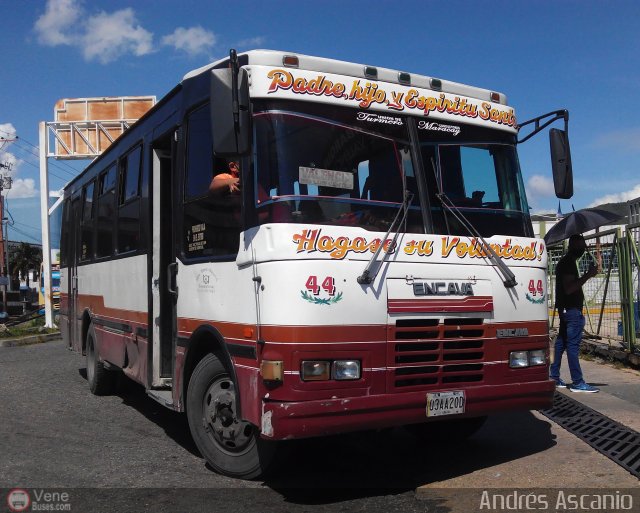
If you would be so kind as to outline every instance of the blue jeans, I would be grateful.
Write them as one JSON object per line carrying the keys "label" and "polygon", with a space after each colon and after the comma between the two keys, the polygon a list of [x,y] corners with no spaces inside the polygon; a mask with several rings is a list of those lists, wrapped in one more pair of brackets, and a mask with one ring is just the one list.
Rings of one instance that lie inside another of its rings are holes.
{"label": "blue jeans", "polygon": [[560,329],[555,343],[554,362],[550,367],[550,378],[558,380],[560,376],[560,368],[562,356],[566,349],[569,368],[573,384],[580,384],[584,382],[579,360],[579,351],[582,338],[582,334],[585,324],[585,319],[581,311],[576,308],[571,308],[559,314],[560,318]]}

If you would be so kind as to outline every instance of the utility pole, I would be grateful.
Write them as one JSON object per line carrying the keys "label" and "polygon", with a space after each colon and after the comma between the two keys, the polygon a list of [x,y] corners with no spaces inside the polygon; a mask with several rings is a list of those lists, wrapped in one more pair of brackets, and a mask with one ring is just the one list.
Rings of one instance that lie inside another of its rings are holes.
{"label": "utility pole", "polygon": [[[0,285],[2,288],[2,306],[6,315],[7,309],[7,286],[10,290],[11,281],[9,277],[9,240],[8,227],[4,217],[4,197],[1,192],[5,189],[11,189],[11,176],[3,174],[0,177],[0,239],[0,258],[1,266]],[[9,139],[0,136],[0,151],[2,151],[6,145],[15,141],[18,137],[13,137]],[[13,162],[0,162],[0,171],[5,170],[10,173],[13,166]]]}
{"label": "utility pole", "polygon": [[[7,312],[7,286],[9,285],[8,266],[8,261],[7,257],[8,249],[8,241],[6,240],[4,226],[5,228],[4,213],[4,201],[5,199],[1,192],[5,189],[10,189],[12,185],[12,180],[10,176],[0,175],[0,220],[2,224],[0,226],[0,253],[1,265],[0,285],[2,289],[3,314]],[[0,168],[11,170],[11,164],[6,164],[0,163]]]}

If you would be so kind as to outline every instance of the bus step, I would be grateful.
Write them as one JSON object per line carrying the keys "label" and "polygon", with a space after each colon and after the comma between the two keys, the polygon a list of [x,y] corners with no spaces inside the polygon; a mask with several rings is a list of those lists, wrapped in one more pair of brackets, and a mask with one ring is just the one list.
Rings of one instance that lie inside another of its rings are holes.
{"label": "bus step", "polygon": [[146,391],[147,395],[162,405],[170,409],[175,409],[173,403],[173,396],[171,390],[160,390],[150,389]]}

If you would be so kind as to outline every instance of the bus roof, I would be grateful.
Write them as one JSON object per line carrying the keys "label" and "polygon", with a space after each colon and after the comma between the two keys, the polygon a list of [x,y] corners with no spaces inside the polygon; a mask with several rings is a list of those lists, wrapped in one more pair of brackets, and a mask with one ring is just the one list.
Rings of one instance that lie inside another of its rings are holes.
{"label": "bus roof", "polygon": [[[259,49],[237,54],[241,65],[258,65],[284,67],[284,58],[296,57],[299,63],[297,67],[304,70],[329,73],[373,80],[395,84],[415,86],[424,89],[430,89],[451,94],[459,95],[500,104],[507,105],[507,96],[502,93],[427,76],[404,72],[397,70],[343,61],[288,52]],[[223,67],[230,59],[225,58],[187,73],[183,78],[183,81],[193,78],[215,68]],[[376,73],[375,77],[370,74],[373,69]]]}

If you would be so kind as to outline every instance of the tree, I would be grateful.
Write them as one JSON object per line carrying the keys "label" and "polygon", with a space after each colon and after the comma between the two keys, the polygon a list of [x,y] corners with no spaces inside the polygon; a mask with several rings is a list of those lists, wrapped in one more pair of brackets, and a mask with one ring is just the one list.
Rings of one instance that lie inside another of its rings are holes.
{"label": "tree", "polygon": [[21,242],[16,248],[10,256],[10,263],[11,275],[14,280],[19,280],[21,276],[25,278],[27,286],[29,286],[29,270],[35,270],[37,274],[40,268],[40,264],[42,260],[41,250],[38,248],[26,243]]}

